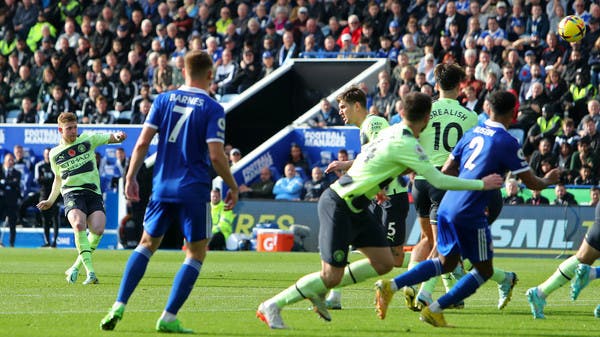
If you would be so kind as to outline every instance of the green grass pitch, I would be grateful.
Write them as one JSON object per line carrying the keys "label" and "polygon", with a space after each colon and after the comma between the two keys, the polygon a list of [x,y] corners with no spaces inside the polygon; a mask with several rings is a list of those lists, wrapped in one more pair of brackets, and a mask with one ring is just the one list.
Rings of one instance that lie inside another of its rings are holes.
{"label": "green grass pitch", "polygon": [[[319,269],[320,263],[318,253],[302,253],[210,252],[194,290],[178,316],[185,326],[194,329],[199,336],[297,336],[302,337],[445,336],[598,336],[600,320],[593,317],[593,310],[600,301],[598,294],[600,283],[590,285],[582,294],[577,302],[570,301],[567,285],[550,296],[546,310],[547,320],[533,321],[524,294],[526,289],[539,283],[553,272],[562,259],[497,258],[496,263],[499,267],[517,272],[520,281],[515,290],[512,301],[504,311],[496,310],[497,298],[496,285],[489,282],[467,301],[465,310],[446,310],[446,320],[457,327],[452,329],[434,328],[418,320],[418,314],[405,309],[401,295],[395,298],[386,320],[380,321],[374,313],[372,285],[375,279],[345,289],[343,295],[343,311],[332,311],[333,322],[322,321],[309,309],[309,301],[304,301],[285,308],[282,313],[285,322],[292,329],[271,331],[255,317],[255,310],[260,302],[292,284],[300,276]],[[99,322],[115,299],[122,270],[131,251],[97,251],[94,256],[95,268],[100,281],[98,285],[82,286],[83,274],[75,285],[66,284],[63,273],[75,257],[75,250],[25,249],[0,249],[0,337],[101,336],[156,336],[154,325],[166,302],[172,280],[183,258],[183,252],[159,251],[152,259],[145,277],[131,298],[123,319],[112,332],[100,331]],[[439,296],[442,290],[441,281],[435,295]],[[396,269],[389,277],[404,270]],[[361,257],[357,254],[352,254],[353,260]]]}

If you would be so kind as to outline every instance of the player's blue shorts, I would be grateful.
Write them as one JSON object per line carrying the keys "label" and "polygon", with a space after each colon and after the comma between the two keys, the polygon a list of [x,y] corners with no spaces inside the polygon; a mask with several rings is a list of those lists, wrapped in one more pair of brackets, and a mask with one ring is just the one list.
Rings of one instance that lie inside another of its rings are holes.
{"label": "player's blue shorts", "polygon": [[492,236],[486,218],[483,218],[468,222],[455,222],[441,210],[438,213],[438,228],[437,247],[438,251],[441,255],[446,256],[455,253],[461,254],[462,257],[468,259],[472,262],[481,262],[493,259]]}
{"label": "player's blue shorts", "polygon": [[199,203],[198,201],[182,202],[163,202],[150,200],[145,213],[144,222],[144,230],[153,237],[159,237],[163,236],[171,225],[179,225],[185,239],[189,242],[199,241],[208,238],[211,232],[212,222],[209,209],[209,203]]}

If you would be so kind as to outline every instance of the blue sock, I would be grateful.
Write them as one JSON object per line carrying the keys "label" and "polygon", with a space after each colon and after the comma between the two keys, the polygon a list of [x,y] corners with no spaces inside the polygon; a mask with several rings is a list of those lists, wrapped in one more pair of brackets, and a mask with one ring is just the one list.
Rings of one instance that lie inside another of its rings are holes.
{"label": "blue sock", "polygon": [[190,258],[186,258],[179,271],[176,275],[174,280],[173,285],[165,310],[169,313],[176,315],[178,311],[188,297],[200,272],[202,266],[202,262]]}
{"label": "blue sock", "polygon": [[476,291],[481,285],[487,281],[487,279],[483,278],[476,269],[474,269],[468,273],[457,282],[451,290],[437,300],[443,310],[453,304],[458,303],[476,292]]}
{"label": "blue sock", "polygon": [[117,301],[120,302],[127,303],[129,298],[142,278],[146,270],[149,260],[152,255],[152,252],[143,246],[137,246],[131,255],[126,265],[121,282],[117,297]]}
{"label": "blue sock", "polygon": [[[592,268],[595,272],[593,274],[593,278],[589,278],[592,279],[596,279],[600,278],[600,267],[592,267]],[[592,274],[592,272],[589,273]]]}
{"label": "blue sock", "polygon": [[432,259],[423,261],[411,269],[404,273],[394,278],[393,281],[399,289],[405,286],[411,286],[430,279],[432,277],[436,276],[441,275],[442,271],[441,261],[437,258]]}

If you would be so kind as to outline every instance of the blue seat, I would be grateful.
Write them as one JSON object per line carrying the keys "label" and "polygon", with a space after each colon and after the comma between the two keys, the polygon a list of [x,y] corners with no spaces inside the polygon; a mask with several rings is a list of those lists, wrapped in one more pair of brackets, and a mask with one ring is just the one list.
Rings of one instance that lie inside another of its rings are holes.
{"label": "blue seat", "polygon": [[131,120],[132,112],[131,110],[125,110],[127,111],[122,111],[118,114],[118,118],[116,118],[116,123],[119,124],[129,124]]}
{"label": "blue seat", "polygon": [[508,129],[508,133],[512,135],[515,139],[516,138],[520,145],[522,145],[524,140],[524,136],[525,136],[524,130],[516,128],[512,129]]}
{"label": "blue seat", "polygon": [[13,124],[17,122],[18,117],[20,113],[20,110],[16,109],[17,110],[11,110],[7,112],[6,117],[6,123],[9,124]]}

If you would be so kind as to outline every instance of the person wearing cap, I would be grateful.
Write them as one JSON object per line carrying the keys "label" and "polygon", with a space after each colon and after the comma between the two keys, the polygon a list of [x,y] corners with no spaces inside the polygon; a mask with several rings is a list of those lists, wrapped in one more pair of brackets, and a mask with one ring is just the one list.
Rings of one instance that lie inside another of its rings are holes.
{"label": "person wearing cap", "polygon": [[432,31],[436,34],[444,29],[444,19],[440,13],[438,12],[437,1],[433,0],[428,0],[426,8],[426,15],[422,18],[421,18],[420,22],[423,22],[427,20],[431,21],[432,25]]}
{"label": "person wearing cap", "polygon": [[497,21],[500,27],[505,28],[503,27],[507,27],[508,17],[508,7],[505,1],[498,1],[495,8],[495,13]]}
{"label": "person wearing cap", "polygon": [[294,27],[294,29],[298,30],[299,32],[303,34],[306,32],[306,28],[307,22],[309,18],[308,13],[308,9],[305,7],[299,7],[297,10],[297,15],[295,19],[291,18],[292,19],[291,21]]}
{"label": "person wearing cap", "polygon": [[396,49],[400,50],[402,47],[401,43],[400,24],[395,19],[388,24],[388,30],[387,34],[392,42],[392,44]]}
{"label": "person wearing cap", "polygon": [[259,80],[267,76],[273,72],[277,67],[274,57],[272,52],[267,50],[262,53],[262,67],[261,72],[259,76]]}
{"label": "person wearing cap", "polygon": [[526,33],[529,34],[537,33],[539,37],[544,37],[548,34],[550,27],[549,21],[540,4],[532,4],[531,9],[531,16],[527,19],[526,28]]}
{"label": "person wearing cap", "polygon": [[432,28],[433,30],[433,24],[431,20],[427,19],[419,22],[419,30],[416,35],[416,43],[418,47],[423,48],[427,45],[433,46],[436,42],[436,38],[433,33]]}
{"label": "person wearing cap", "polygon": [[229,156],[230,166],[235,164],[241,160],[242,156],[241,151],[237,148],[233,148],[230,152]]}
{"label": "person wearing cap", "polygon": [[337,41],[338,46],[343,49],[343,42],[342,37],[346,34],[350,35],[350,41],[352,45],[358,45],[360,41],[362,35],[362,31],[360,21],[358,16],[353,14],[348,17],[348,24],[341,32],[341,34]]}

